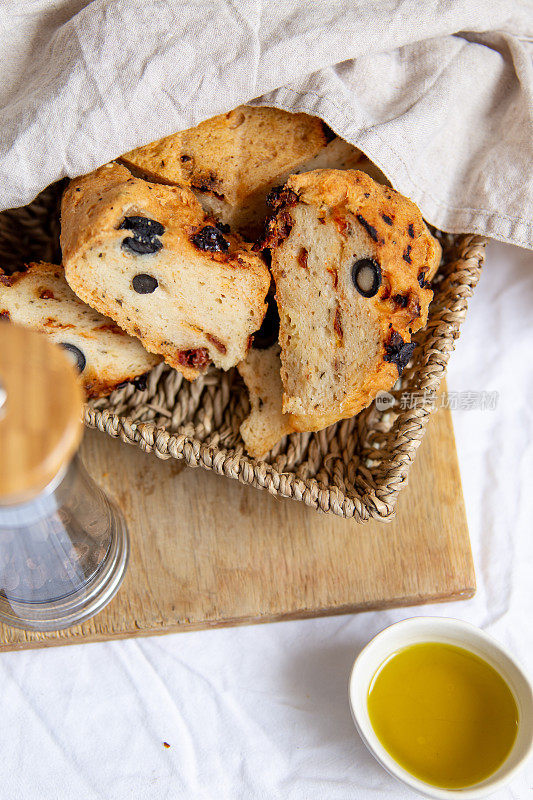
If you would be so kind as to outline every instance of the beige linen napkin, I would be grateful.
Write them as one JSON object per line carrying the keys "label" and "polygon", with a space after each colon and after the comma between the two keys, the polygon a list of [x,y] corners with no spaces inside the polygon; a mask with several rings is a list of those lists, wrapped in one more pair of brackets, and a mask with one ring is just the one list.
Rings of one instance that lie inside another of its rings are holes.
{"label": "beige linen napkin", "polygon": [[247,102],[316,114],[375,161],[396,187],[419,205],[427,221],[448,232],[470,231],[533,248],[533,3],[513,0],[381,0],[190,0],[181,3],[162,0],[31,0],[0,0],[0,209],[27,204],[45,186],[61,177],[82,174],[130,149]]}

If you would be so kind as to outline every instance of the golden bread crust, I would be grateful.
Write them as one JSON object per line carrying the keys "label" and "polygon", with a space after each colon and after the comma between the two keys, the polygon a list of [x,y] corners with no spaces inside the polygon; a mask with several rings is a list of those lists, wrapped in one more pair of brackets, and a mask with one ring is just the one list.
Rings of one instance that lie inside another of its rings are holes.
{"label": "golden bread crust", "polygon": [[153,179],[171,184],[184,184],[224,199],[232,206],[241,205],[258,190],[317,154],[328,142],[328,134],[321,120],[303,113],[291,113],[274,108],[241,106],[228,113],[216,116],[201,123],[195,127],[169,136],[122,155],[122,161]]}

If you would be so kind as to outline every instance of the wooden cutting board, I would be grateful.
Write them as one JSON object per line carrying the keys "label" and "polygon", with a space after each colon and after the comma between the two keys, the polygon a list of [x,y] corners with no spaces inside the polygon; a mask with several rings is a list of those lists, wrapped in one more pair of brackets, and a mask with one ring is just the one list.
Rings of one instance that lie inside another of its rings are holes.
{"label": "wooden cutting board", "polygon": [[201,469],[193,470],[174,460],[163,461],[94,431],[86,433],[81,451],[89,471],[123,508],[130,528],[132,551],[127,576],[117,596],[98,616],[80,626],[56,633],[28,633],[0,625],[0,649],[8,650],[104,640],[229,625],[318,616],[468,598],[475,593],[475,580],[450,413],[444,408],[434,413],[410,474],[410,486],[399,496],[397,520],[389,524],[374,522],[363,525],[312,510],[293,500],[280,499]]}

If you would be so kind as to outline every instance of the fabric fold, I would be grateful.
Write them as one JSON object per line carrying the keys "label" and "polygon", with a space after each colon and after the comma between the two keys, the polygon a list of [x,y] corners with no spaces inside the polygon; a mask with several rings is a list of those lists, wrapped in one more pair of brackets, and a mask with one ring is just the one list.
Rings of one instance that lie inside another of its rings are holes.
{"label": "fabric fold", "polygon": [[484,5],[473,0],[358,2],[337,0],[321,3],[287,0],[275,4],[256,0],[194,0],[179,6],[169,0],[117,1],[36,0],[27,10],[12,0],[3,0],[0,29],[0,210],[27,204],[43,188],[62,177],[81,175],[133,148],[192,125],[247,102],[320,115],[338,134],[359,147],[381,168],[397,189],[415,201],[429,222],[448,232],[475,232],[533,249],[533,4],[501,0]]}

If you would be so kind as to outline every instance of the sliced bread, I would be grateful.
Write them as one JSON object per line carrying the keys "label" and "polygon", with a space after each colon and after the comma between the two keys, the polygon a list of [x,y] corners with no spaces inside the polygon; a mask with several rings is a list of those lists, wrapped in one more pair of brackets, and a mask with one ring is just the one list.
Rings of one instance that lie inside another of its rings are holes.
{"label": "sliced bread", "polygon": [[224,226],[207,217],[191,191],[185,187],[155,184],[133,177],[126,167],[111,163],[86,176],[73,180],[63,195],[61,217],[61,242],[66,279],[76,294],[94,308],[110,317],[129,334],[139,338],[147,350],[163,357],[166,362],[192,380],[211,363],[228,370],[246,357],[252,333],[260,327],[266,308],[265,300],[271,277],[262,258],[237,236],[229,234]]}
{"label": "sliced bread", "polygon": [[365,173],[357,171],[319,170],[289,178],[284,188],[273,193],[269,201],[274,209],[263,245],[270,248],[279,314],[283,393],[282,412],[290,415],[293,428],[302,431],[319,430],[341,419],[351,417],[370,404],[380,390],[390,389],[412,356],[415,345],[410,336],[426,324],[431,293],[428,280],[434,273],[440,260],[440,246],[429,232],[417,207],[392,189],[377,183]]}
{"label": "sliced bread", "polygon": [[245,360],[237,366],[248,390],[250,403],[250,415],[241,423],[240,431],[247,451],[253,458],[262,458],[285,436],[294,431],[290,416],[282,412],[282,398],[283,390],[280,374],[280,349],[277,343],[264,350],[251,349]]}
{"label": "sliced bread", "polygon": [[68,285],[61,267],[45,263],[32,263],[25,270],[9,275],[0,273],[0,319],[22,325],[44,333],[50,340],[62,346],[72,358],[80,373],[87,396],[94,397],[109,394],[119,385],[143,375],[159,363],[160,358],[147,352],[137,339],[129,336],[110,319],[93,310],[75,295]]}

